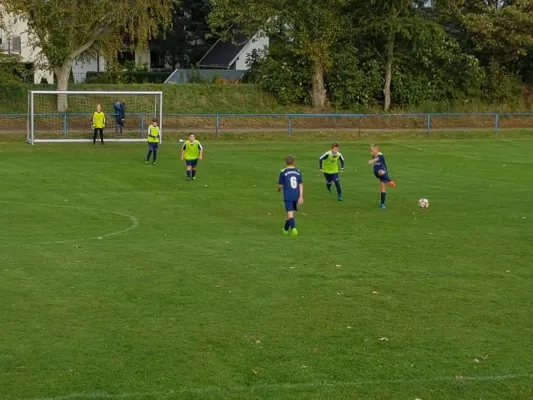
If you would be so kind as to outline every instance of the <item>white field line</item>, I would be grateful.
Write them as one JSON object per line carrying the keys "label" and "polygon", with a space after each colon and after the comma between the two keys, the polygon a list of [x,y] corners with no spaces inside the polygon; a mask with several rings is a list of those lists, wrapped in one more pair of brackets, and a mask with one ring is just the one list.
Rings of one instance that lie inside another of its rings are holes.
{"label": "white field line", "polygon": [[0,200],[0,203],[11,204],[17,204],[31,206],[33,205],[43,207],[48,207],[69,208],[75,210],[86,210],[108,213],[117,215],[130,219],[131,225],[121,230],[103,234],[99,236],[90,237],[75,239],[69,239],[58,241],[51,241],[32,244],[35,245],[45,245],[69,243],[92,240],[102,239],[126,233],[136,228],[139,224],[138,219],[134,216],[122,212],[110,210],[102,210],[90,207],[59,204],[31,203],[23,202]]}
{"label": "white field line", "polygon": [[75,393],[67,395],[51,397],[28,398],[24,400],[66,400],[89,399],[124,399],[154,397],[168,397],[183,394],[211,394],[219,392],[248,393],[253,393],[263,391],[282,390],[342,388],[346,388],[364,386],[377,386],[387,384],[404,384],[402,385],[425,383],[448,383],[455,382],[459,384],[463,382],[489,382],[514,380],[533,379],[533,374],[506,374],[504,375],[443,377],[410,379],[369,380],[336,382],[313,382],[293,383],[267,384],[244,386],[245,385],[229,386],[181,387],[174,390],[160,391],[135,392],[114,394],[102,392],[84,393]]}

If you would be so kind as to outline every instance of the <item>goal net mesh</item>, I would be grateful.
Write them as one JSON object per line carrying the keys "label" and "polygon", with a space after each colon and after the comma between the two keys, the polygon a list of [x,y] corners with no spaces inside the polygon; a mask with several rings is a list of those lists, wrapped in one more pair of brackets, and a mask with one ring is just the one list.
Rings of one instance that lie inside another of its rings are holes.
{"label": "goal net mesh", "polygon": [[[158,118],[162,125],[162,94],[158,92],[83,92],[31,92],[29,97],[28,112],[28,142],[49,142],[60,141],[64,142],[93,140],[92,116],[98,104],[99,104],[106,117],[106,122],[104,130],[104,140],[113,141],[140,141],[145,140],[148,127],[154,118]],[[120,106],[115,107],[119,102],[122,106],[125,115],[120,115]]]}

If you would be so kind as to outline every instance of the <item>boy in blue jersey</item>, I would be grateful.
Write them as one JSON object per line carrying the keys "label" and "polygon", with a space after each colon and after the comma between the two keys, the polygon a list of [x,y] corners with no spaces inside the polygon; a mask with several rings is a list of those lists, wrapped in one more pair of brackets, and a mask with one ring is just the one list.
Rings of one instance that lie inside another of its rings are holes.
{"label": "boy in blue jersey", "polygon": [[373,165],[374,174],[376,178],[380,179],[381,199],[381,203],[380,208],[385,209],[386,192],[386,188],[387,184],[392,187],[396,187],[395,183],[388,174],[388,171],[384,155],[380,151],[378,145],[374,144],[371,147],[371,155],[374,157],[367,163]]}
{"label": "boy in blue jersey", "polygon": [[[343,173],[344,169],[344,159],[342,155],[339,151],[339,146],[336,142],[331,148],[331,150],[323,154],[319,159],[319,166],[321,173],[322,171],[326,180],[326,186],[329,193],[331,193],[331,188],[333,183],[335,184],[339,201],[343,201],[342,194],[342,190],[340,184],[339,172]],[[338,168],[340,163],[340,169]]]}
{"label": "boy in blue jersey", "polygon": [[286,166],[280,173],[278,181],[278,192],[283,191],[284,200],[287,217],[283,230],[283,234],[288,237],[289,233],[293,236],[297,236],[298,232],[294,216],[294,212],[297,211],[297,206],[303,203],[303,182],[300,170],[295,167],[295,157],[290,155],[285,158]]}

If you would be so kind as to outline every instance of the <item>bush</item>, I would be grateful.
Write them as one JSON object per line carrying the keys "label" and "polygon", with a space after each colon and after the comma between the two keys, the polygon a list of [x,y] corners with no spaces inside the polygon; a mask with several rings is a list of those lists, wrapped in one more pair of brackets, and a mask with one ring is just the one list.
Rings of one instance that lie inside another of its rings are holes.
{"label": "bush", "polygon": [[167,78],[171,75],[171,72],[155,72],[133,71],[129,72],[87,72],[85,84],[111,84],[126,83],[130,84],[135,83],[152,83],[157,84],[164,83]]}

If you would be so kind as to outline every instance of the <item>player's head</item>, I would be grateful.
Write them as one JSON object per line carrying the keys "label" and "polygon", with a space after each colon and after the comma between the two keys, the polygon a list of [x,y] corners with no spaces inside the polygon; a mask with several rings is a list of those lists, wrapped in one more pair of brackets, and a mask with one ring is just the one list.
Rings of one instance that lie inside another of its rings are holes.
{"label": "player's head", "polygon": [[153,126],[157,126],[158,124],[158,120],[157,118],[153,118],[152,123]]}
{"label": "player's head", "polygon": [[101,112],[102,106],[101,108],[101,104],[97,104],[96,107],[97,112]]}
{"label": "player's head", "polygon": [[195,135],[192,133],[190,133],[188,138],[191,143],[195,141]]}
{"label": "player's head", "polygon": [[339,145],[338,143],[334,143],[331,148],[331,152],[334,154],[337,154],[339,151]]}
{"label": "player's head", "polygon": [[295,166],[295,157],[291,155],[288,155],[285,159],[285,163],[287,167]]}
{"label": "player's head", "polygon": [[375,156],[379,153],[380,149],[379,151],[379,146],[376,144],[372,144],[371,147],[371,154]]}

